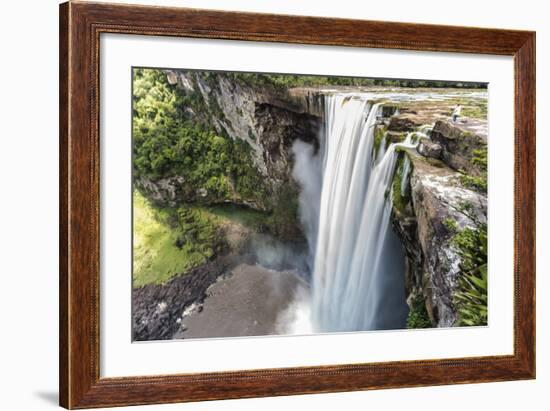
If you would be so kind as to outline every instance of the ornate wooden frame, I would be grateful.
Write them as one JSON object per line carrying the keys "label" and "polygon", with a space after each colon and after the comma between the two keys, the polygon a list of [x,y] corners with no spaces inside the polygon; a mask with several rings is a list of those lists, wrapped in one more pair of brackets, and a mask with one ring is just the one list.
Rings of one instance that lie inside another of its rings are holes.
{"label": "ornate wooden frame", "polygon": [[[60,335],[60,405],[69,408],[83,408],[328,392],[526,379],[535,378],[535,32],[428,25],[199,10],[191,9],[70,2],[60,5]],[[431,51],[493,54],[513,56],[515,65],[515,248],[514,355],[502,356],[294,368],[116,378],[100,378],[99,367],[99,102],[99,59],[100,33],[114,33],[263,41]]]}

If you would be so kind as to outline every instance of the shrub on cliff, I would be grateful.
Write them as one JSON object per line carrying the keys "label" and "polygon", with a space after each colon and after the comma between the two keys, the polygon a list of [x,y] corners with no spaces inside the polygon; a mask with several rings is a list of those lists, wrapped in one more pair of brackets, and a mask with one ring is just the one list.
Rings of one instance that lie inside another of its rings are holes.
{"label": "shrub on cliff", "polygon": [[483,193],[486,193],[488,188],[487,177],[488,164],[487,153],[487,147],[483,147],[485,148],[474,150],[472,151],[473,156],[470,160],[471,164],[476,167],[478,171],[478,175],[469,175],[465,173],[461,176],[461,181],[464,186],[472,188],[477,190]]}
{"label": "shrub on cliff", "polygon": [[166,282],[176,275],[182,274],[203,263],[216,254],[222,251],[225,246],[223,237],[219,236],[219,225],[216,217],[204,210],[198,208],[182,207],[175,209],[158,209],[154,207],[138,192],[134,191],[134,204],[133,286],[138,287],[152,283],[161,284]]}
{"label": "shrub on cliff", "polygon": [[463,204],[460,211],[474,222],[474,227],[467,227],[455,234],[452,241],[457,250],[460,257],[460,270],[457,289],[453,297],[453,301],[459,315],[457,325],[468,326],[480,326],[487,325],[488,282],[487,275],[487,224],[479,221],[473,213],[471,205]]}
{"label": "shrub on cliff", "polygon": [[[134,73],[133,126],[133,135],[134,175],[136,179],[145,178],[152,181],[174,176],[183,176],[183,200],[189,202],[202,201],[212,203],[227,201],[244,202],[250,204],[260,204],[265,201],[265,193],[263,181],[253,162],[249,145],[241,140],[235,140],[218,134],[186,119],[184,113],[190,97],[181,93],[176,86],[169,85],[163,71],[152,69],[136,69]],[[198,195],[200,189],[204,194]]]}
{"label": "shrub on cliff", "polygon": [[434,327],[429,317],[426,307],[424,298],[422,295],[418,295],[411,301],[410,309],[407,318],[406,324],[408,329],[430,328]]}

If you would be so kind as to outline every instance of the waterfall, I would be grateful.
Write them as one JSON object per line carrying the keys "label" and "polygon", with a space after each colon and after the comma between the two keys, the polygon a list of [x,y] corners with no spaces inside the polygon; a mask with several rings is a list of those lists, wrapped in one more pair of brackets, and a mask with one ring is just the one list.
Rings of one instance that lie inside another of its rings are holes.
{"label": "waterfall", "polygon": [[[350,331],[404,328],[408,309],[405,301],[404,280],[404,258],[402,246],[390,227],[391,201],[391,186],[397,158],[396,150],[397,146],[411,146],[411,135],[404,143],[386,145],[385,140],[377,152],[373,152],[374,142],[374,130],[380,111],[380,104],[372,104],[365,94],[334,94],[325,96],[325,126],[318,153],[307,152],[303,155],[303,147],[295,148],[296,159],[295,176],[302,187],[300,202],[301,216],[312,252],[313,269],[311,307],[313,327],[318,332]],[[314,169],[318,171],[323,179],[314,179],[298,167],[308,158]],[[314,210],[306,214],[302,208],[308,204]]]}

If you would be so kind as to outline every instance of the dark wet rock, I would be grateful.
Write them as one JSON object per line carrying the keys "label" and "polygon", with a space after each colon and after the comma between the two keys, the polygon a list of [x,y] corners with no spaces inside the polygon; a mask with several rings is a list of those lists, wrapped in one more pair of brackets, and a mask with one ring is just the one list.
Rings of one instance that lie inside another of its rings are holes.
{"label": "dark wet rock", "polygon": [[256,126],[259,132],[258,141],[261,147],[263,160],[269,175],[275,184],[279,185],[287,181],[292,169],[292,153],[291,148],[294,141],[299,140],[312,144],[318,150],[318,142],[317,137],[321,125],[318,117],[305,113],[300,113],[266,103],[256,103],[254,113]]}
{"label": "dark wet rock", "polygon": [[133,319],[133,339],[137,341],[158,340],[170,339],[181,327],[181,319],[183,311],[193,303],[200,303],[205,297],[207,288],[236,264],[237,259],[233,256],[226,256],[206,263],[192,270],[185,275],[179,276],[162,285],[153,284],[133,289],[132,293]]}
{"label": "dark wet rock", "polygon": [[423,259],[421,250],[418,246],[417,227],[417,220],[413,213],[399,213],[394,209],[393,217],[392,221],[393,227],[401,241],[406,255],[406,269],[405,286],[408,294],[417,287],[422,285],[422,265]]}

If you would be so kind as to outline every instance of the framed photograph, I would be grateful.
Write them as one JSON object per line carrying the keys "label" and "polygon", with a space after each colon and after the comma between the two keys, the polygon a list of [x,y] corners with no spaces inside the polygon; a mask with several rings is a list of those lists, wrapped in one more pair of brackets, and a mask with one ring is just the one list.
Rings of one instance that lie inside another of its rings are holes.
{"label": "framed photograph", "polygon": [[528,379],[535,378],[535,32],[214,11],[192,9],[70,2],[60,5],[60,404],[69,409]]}

